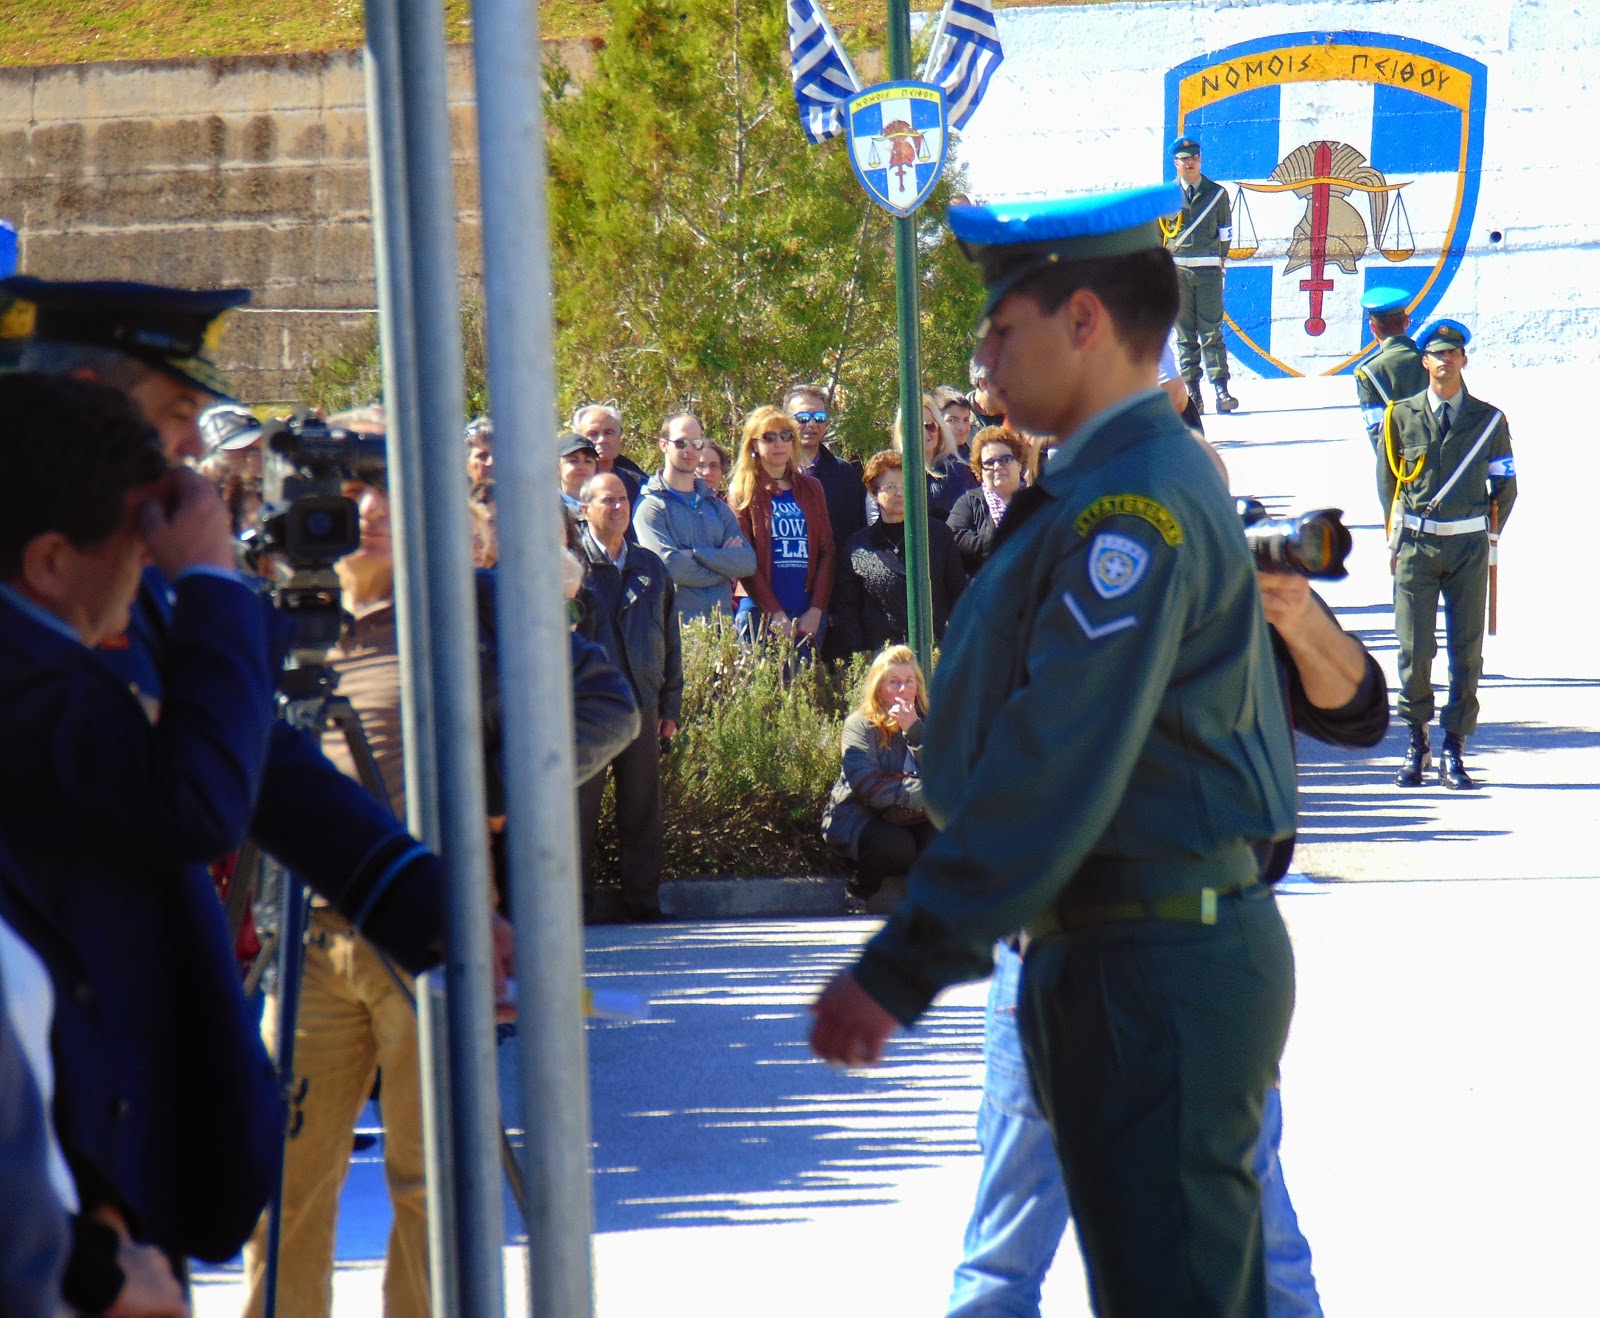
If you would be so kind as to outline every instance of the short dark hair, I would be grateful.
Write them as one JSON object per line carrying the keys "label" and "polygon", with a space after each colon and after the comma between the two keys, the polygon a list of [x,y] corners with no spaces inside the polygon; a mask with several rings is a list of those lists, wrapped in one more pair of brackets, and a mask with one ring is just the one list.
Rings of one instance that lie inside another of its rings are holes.
{"label": "short dark hair", "polygon": [[[817,383],[799,382],[790,385],[781,396],[779,402],[786,405],[789,400],[798,394],[819,399],[825,407],[831,407],[831,401],[830,394],[827,388]],[[783,410],[788,411],[785,406]]]}
{"label": "short dark hair", "polygon": [[0,376],[0,453],[6,475],[0,482],[0,579],[13,580],[21,574],[26,546],[38,536],[57,531],[80,550],[103,541],[122,525],[127,494],[161,478],[168,468],[157,434],[119,391],[98,383],[25,372]]}
{"label": "short dark hair", "polygon": [[1370,323],[1377,334],[1385,338],[1403,335],[1409,326],[1410,314],[1404,309],[1381,313],[1369,313]]}
{"label": "short dark hair", "polygon": [[1046,315],[1054,314],[1077,290],[1092,292],[1106,308],[1118,337],[1136,362],[1156,362],[1179,311],[1179,283],[1171,253],[1160,247],[1134,253],[1049,264],[1020,284],[1016,290],[1032,298]]}

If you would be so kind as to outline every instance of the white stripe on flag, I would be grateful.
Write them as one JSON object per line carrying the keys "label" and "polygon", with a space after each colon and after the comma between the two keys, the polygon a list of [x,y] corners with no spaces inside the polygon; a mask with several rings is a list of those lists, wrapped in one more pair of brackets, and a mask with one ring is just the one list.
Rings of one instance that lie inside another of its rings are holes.
{"label": "white stripe on flag", "polygon": [[951,0],[943,25],[942,38],[947,44],[947,52],[932,80],[945,90],[950,125],[957,129],[964,127],[986,92],[990,79],[1004,58],[990,0]]}

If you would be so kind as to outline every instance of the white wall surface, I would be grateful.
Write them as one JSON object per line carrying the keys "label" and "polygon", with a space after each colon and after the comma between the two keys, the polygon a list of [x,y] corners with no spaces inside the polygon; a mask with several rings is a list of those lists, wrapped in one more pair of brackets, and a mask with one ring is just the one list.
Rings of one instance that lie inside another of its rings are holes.
{"label": "white wall surface", "polygon": [[[1430,43],[1485,65],[1487,87],[1475,213],[1455,241],[1465,252],[1430,311],[1465,321],[1475,333],[1473,356],[1503,365],[1600,363],[1600,157],[1592,145],[1600,114],[1600,30],[1574,0],[1482,0],[1450,5],[1431,0],[1199,0],[1195,3],[1117,4],[1062,8],[997,9],[1006,58],[958,145],[974,196],[986,200],[1047,196],[1156,182],[1167,167],[1166,72],[1181,63],[1242,42],[1309,33],[1370,32]],[[1370,250],[1353,278],[1335,270],[1325,335],[1313,342],[1300,327],[1307,314],[1298,273],[1283,275],[1289,230],[1306,205],[1293,195],[1249,195],[1262,249],[1246,266],[1272,272],[1271,335],[1278,355],[1305,374],[1323,373],[1358,351],[1360,290],[1408,269],[1417,280],[1438,261],[1445,224],[1429,197],[1441,180],[1406,176],[1417,257],[1394,268]],[[1283,148],[1321,137],[1365,145],[1360,84],[1324,82],[1284,85],[1280,129]],[[1243,289],[1250,276],[1241,273],[1229,283],[1230,313],[1236,283]],[[1349,201],[1367,216],[1365,198],[1357,192]],[[1235,374],[1249,373],[1235,352]]]}

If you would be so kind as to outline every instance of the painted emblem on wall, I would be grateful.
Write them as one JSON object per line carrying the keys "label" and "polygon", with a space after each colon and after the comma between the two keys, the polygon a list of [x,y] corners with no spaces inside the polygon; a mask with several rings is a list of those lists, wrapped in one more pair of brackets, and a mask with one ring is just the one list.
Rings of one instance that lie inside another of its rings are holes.
{"label": "painted emblem on wall", "polygon": [[943,90],[932,84],[904,81],[877,85],[852,97],[846,104],[847,135],[851,162],[857,177],[873,200],[898,217],[910,216],[932,193],[943,168],[946,152],[946,107]]}
{"label": "painted emblem on wall", "polygon": [[1374,348],[1359,301],[1368,286],[1396,286],[1411,292],[1414,325],[1436,310],[1469,315],[1471,308],[1444,301],[1472,236],[1481,165],[1487,71],[1482,64],[1435,45],[1374,32],[1294,33],[1235,45],[1188,61],[1167,73],[1165,141],[1189,135],[1202,145],[1202,171],[1231,193],[1234,234],[1226,283],[1226,336],[1230,353],[1268,377],[1346,373]]}

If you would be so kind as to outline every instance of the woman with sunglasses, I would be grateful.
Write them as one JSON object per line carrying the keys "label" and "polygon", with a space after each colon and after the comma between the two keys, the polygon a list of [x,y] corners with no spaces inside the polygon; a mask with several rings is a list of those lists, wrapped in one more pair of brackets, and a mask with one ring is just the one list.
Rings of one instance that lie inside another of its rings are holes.
{"label": "woman with sunglasses", "polygon": [[834,578],[835,550],[824,491],[816,479],[797,470],[794,456],[799,436],[795,420],[777,407],[763,406],[746,417],[727,499],[744,537],[756,552],[756,569],[736,586],[737,609],[736,620],[741,636],[752,641],[761,625],[792,636],[808,650],[821,645]]}
{"label": "woman with sunglasses", "polygon": [[1029,456],[1029,443],[1017,432],[1007,427],[991,426],[978,431],[972,446],[971,467],[981,486],[962,495],[949,516],[948,523],[968,573],[974,574],[992,552],[999,527],[1013,497],[1021,487]]}
{"label": "woman with sunglasses", "polygon": [[[922,395],[922,424],[923,450],[928,492],[928,514],[930,522],[946,523],[958,498],[969,490],[976,488],[978,482],[960,456],[955,439],[947,423],[937,409],[931,396]],[[897,415],[893,436],[894,448],[900,452],[905,452],[901,421]]]}

